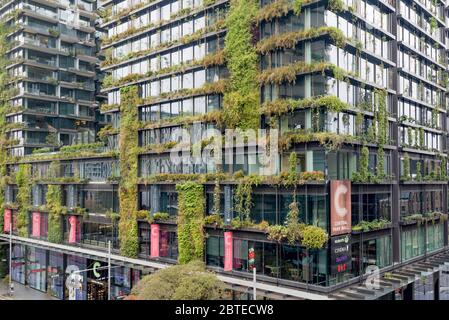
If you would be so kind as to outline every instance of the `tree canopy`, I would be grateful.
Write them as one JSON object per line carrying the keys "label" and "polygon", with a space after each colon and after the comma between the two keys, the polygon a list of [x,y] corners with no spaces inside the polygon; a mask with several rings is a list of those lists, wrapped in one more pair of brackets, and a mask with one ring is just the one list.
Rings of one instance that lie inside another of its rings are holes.
{"label": "tree canopy", "polygon": [[220,299],[224,288],[224,284],[217,277],[214,273],[205,270],[204,262],[198,261],[192,261],[187,264],[181,265],[176,265],[163,269],[159,270],[152,274],[143,277],[137,285],[133,289],[131,294],[128,299],[143,300],[213,300]]}

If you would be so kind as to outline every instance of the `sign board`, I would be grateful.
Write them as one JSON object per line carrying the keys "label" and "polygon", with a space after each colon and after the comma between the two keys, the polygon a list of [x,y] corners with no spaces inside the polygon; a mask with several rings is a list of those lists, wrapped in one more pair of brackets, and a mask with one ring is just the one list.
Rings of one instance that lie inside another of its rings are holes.
{"label": "sign board", "polygon": [[76,238],[77,232],[77,224],[78,220],[76,216],[70,216],[69,219],[69,243],[76,243],[77,237]]}
{"label": "sign board", "polygon": [[351,269],[351,237],[349,233],[345,235],[336,237],[331,237],[330,243],[331,255],[331,274],[343,273]]}
{"label": "sign board", "polygon": [[330,184],[331,206],[331,236],[339,235],[344,234],[351,233],[351,182],[348,180],[331,180]]}
{"label": "sign board", "polygon": [[5,209],[4,214],[4,232],[10,232],[10,228],[12,212],[10,209]]}
{"label": "sign board", "polygon": [[233,232],[231,231],[226,231],[228,232],[224,232],[224,271],[232,271],[233,267]]}
{"label": "sign board", "polygon": [[40,229],[41,223],[41,214],[38,212],[33,212],[32,215],[32,236],[35,237],[40,237],[41,233]]}
{"label": "sign board", "polygon": [[150,229],[151,238],[150,241],[150,256],[153,257],[158,257],[160,256],[159,249],[159,238],[160,228],[159,224],[151,224]]}

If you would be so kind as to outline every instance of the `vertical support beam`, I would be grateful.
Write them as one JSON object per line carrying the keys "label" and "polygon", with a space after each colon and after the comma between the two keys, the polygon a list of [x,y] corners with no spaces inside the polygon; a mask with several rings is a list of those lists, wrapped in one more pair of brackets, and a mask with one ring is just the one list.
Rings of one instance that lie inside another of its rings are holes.
{"label": "vertical support beam", "polygon": [[233,218],[233,209],[232,211],[233,205],[233,187],[230,185],[224,185],[224,224],[227,226],[231,225],[231,222]]}

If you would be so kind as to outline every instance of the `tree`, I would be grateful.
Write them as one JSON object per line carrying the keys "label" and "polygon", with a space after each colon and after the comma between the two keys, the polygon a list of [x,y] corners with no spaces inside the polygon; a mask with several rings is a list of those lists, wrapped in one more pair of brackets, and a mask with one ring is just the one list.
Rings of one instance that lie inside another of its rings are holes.
{"label": "tree", "polygon": [[131,300],[213,300],[220,299],[225,285],[213,273],[206,271],[203,262],[196,260],[183,265],[176,265],[163,269],[157,271],[150,275],[143,277],[137,285],[133,289],[131,295],[126,299]]}

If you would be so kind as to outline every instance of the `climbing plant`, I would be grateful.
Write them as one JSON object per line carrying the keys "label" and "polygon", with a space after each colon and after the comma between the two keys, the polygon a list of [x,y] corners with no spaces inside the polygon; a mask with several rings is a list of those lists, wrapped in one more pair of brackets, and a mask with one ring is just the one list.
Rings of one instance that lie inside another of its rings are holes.
{"label": "climbing plant", "polygon": [[354,172],[353,175],[352,179],[357,182],[368,182],[370,176],[369,169],[369,149],[365,146],[363,146],[361,150],[360,158],[359,163],[359,168],[358,172]]}
{"label": "climbing plant", "polygon": [[48,211],[48,241],[55,243],[62,243],[63,239],[62,222],[62,216],[64,211],[62,203],[61,185],[48,185],[48,189],[46,195],[46,207]]}
{"label": "climbing plant", "polygon": [[418,181],[422,181],[422,174],[421,161],[418,161],[416,164],[416,180]]}
{"label": "climbing plant", "polygon": [[403,174],[401,178],[401,180],[406,181],[410,180],[411,176],[410,175],[410,159],[407,153],[404,155],[403,162]]}
{"label": "climbing plant", "polygon": [[140,101],[137,85],[121,88],[120,93],[121,97],[120,114],[119,157],[121,179],[119,185],[120,218],[119,225],[119,229],[120,251],[122,255],[129,257],[136,257],[138,253],[137,198],[137,181],[138,159],[138,130],[139,126],[137,105]]}
{"label": "climbing plant", "polygon": [[204,232],[203,228],[204,224],[205,204],[204,188],[203,185],[192,181],[188,181],[184,183],[175,185],[178,192],[178,250],[179,254],[178,257],[179,263],[184,264],[196,259],[203,259],[204,247]]}
{"label": "climbing plant", "polygon": [[30,189],[31,191],[31,166],[28,164],[20,164],[18,169],[16,173],[16,182],[18,189],[17,198],[18,210],[17,223],[18,235],[22,237],[28,237],[29,216],[28,212],[31,202]]}
{"label": "climbing plant", "polygon": [[253,45],[253,30],[255,23],[255,17],[258,7],[256,0],[231,0],[229,13],[226,19],[227,32],[225,40],[225,46],[224,51],[230,76],[230,80],[229,85],[224,93],[224,119],[227,128],[254,129],[258,129],[260,120],[259,111],[259,88],[256,80],[258,73],[258,56]]}
{"label": "climbing plant", "polygon": [[0,230],[3,230],[5,202],[5,193],[7,182],[7,169],[6,165],[8,158],[7,146],[12,142],[6,137],[6,117],[7,111],[10,106],[8,100],[12,94],[12,90],[9,89],[9,82],[10,78],[7,71],[6,67],[9,61],[6,53],[10,49],[10,44],[7,40],[7,34],[9,34],[11,30],[3,21],[0,21]]}

